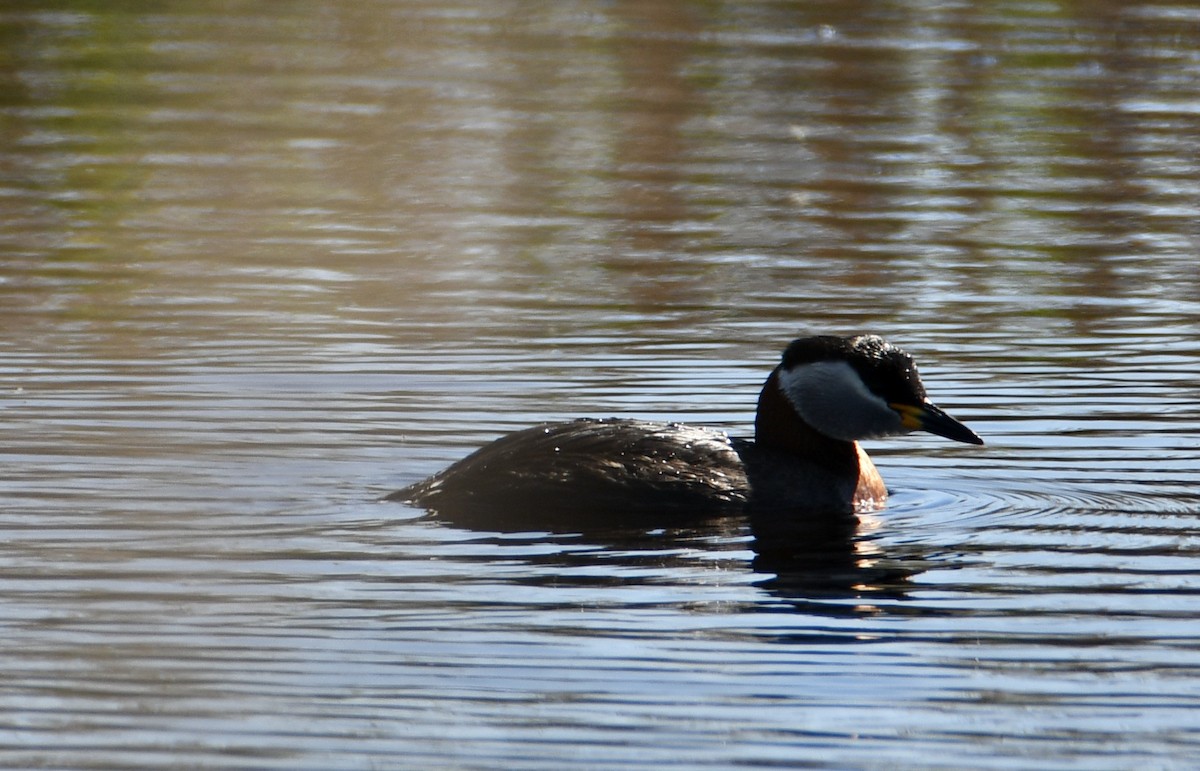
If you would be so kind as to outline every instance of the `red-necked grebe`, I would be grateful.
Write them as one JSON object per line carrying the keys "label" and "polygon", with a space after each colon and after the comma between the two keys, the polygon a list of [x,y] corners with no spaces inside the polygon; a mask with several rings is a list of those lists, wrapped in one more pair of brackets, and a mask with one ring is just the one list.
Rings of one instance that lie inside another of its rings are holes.
{"label": "red-necked grebe", "polygon": [[432,477],[385,497],[438,511],[491,508],[531,512],[561,509],[565,518],[574,510],[622,512],[656,510],[710,512],[749,505],[851,513],[880,509],[888,495],[882,477],[857,441],[924,430],[955,441],[983,444],[974,432],[935,406],[928,398],[911,356],[876,335],[846,337],[820,336],[794,340],[767,379],[758,399],[754,440],[730,439],[723,431],[681,424],[618,419],[585,419],[545,424],[505,435]]}

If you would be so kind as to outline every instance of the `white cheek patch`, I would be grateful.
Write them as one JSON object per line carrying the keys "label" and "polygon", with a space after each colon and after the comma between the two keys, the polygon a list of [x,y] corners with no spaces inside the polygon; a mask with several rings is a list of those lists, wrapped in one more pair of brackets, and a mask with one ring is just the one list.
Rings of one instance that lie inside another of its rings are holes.
{"label": "white cheek patch", "polygon": [[804,421],[820,432],[833,438],[847,441],[906,433],[899,414],[890,408],[885,401],[870,391],[852,367],[844,361],[821,361],[801,365],[780,372],[779,383],[782,391]]}

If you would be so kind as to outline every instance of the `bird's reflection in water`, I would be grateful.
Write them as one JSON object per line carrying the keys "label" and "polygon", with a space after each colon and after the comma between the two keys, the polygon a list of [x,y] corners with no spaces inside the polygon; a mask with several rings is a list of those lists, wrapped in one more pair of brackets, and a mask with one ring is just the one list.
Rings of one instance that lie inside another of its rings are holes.
{"label": "bird's reflection in water", "polygon": [[[766,577],[758,584],[777,598],[786,600],[793,609],[839,615],[863,615],[879,612],[871,601],[904,599],[912,578],[924,568],[923,556],[909,551],[903,554],[889,553],[882,548],[875,534],[883,524],[873,514],[813,517],[812,512],[766,510],[748,512],[749,525],[754,536],[752,568]],[[861,603],[829,603],[829,601],[856,600]]]}
{"label": "bird's reflection in water", "polygon": [[859,615],[877,612],[871,601],[903,599],[911,578],[922,570],[923,561],[918,554],[888,555],[880,546],[875,534],[881,522],[872,516],[830,515],[778,510],[738,510],[697,519],[692,515],[654,517],[652,529],[644,512],[623,516],[621,512],[575,512],[569,519],[560,512],[492,512],[476,510],[432,511],[428,517],[445,525],[475,532],[472,543],[490,542],[504,547],[508,558],[518,554],[521,561],[532,566],[560,568],[509,577],[525,585],[626,586],[671,579],[670,571],[717,565],[733,570],[748,568],[762,577],[751,582],[769,593],[776,610],[781,599],[789,609],[825,615]]}

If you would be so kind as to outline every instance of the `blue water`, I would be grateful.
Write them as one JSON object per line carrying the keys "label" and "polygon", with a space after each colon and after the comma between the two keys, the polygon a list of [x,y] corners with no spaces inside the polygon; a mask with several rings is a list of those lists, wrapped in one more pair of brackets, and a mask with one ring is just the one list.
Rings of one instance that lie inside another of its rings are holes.
{"label": "blue water", "polygon": [[[532,16],[519,5],[424,2],[138,10],[69,3],[0,14],[5,51],[0,204],[0,762],[5,767],[417,768],[806,767],[831,768],[1191,768],[1200,752],[1200,486],[1195,375],[1200,369],[1200,289],[1195,278],[1197,14],[1182,4],[987,7],[892,1],[861,6],[566,3]],[[881,333],[914,353],[932,398],[987,440],[980,449],[921,435],[867,443],[893,498],[854,530],[766,540],[739,516],[683,527],[595,528],[542,533],[456,525],[377,497],[428,475],[502,433],[546,420],[589,415],[681,420],[748,434],[757,390],[787,341],[801,333]]]}

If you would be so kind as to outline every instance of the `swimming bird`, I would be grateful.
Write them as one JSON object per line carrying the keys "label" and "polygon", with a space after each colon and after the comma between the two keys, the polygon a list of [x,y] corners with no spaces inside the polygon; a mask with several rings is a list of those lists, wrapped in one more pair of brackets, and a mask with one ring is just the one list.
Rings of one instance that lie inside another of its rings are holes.
{"label": "swimming bird", "polygon": [[806,337],[792,341],[762,387],[758,400],[753,440],[728,437],[723,431],[677,423],[588,418],[543,424],[505,435],[429,478],[386,496],[387,500],[402,501],[439,512],[471,510],[561,513],[565,520],[574,512],[670,512],[710,513],[746,507],[848,513],[872,511],[884,506],[888,493],[879,472],[857,441],[924,430],[961,443],[984,444],[974,432],[930,402],[911,356],[876,335]]}

